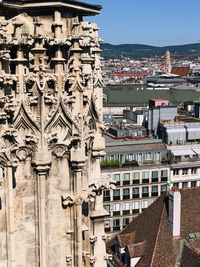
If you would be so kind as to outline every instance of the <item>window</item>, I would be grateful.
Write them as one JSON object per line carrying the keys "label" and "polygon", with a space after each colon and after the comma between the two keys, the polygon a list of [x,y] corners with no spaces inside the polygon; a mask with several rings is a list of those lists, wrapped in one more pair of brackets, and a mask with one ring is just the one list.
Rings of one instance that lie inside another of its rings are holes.
{"label": "window", "polygon": [[130,173],[124,173],[123,178],[123,185],[129,185],[130,183]]}
{"label": "window", "polygon": [[157,182],[158,182],[158,171],[152,171],[152,180],[151,178],[152,182],[152,183]]}
{"label": "window", "polygon": [[138,162],[139,163],[143,162],[142,161],[142,153],[140,153],[136,155],[136,159]]}
{"label": "window", "polygon": [[142,197],[148,197],[149,195],[149,190],[147,185],[146,187],[142,187]]}
{"label": "window", "polygon": [[123,199],[130,199],[130,189],[128,188],[124,188],[123,191]]}
{"label": "window", "polygon": [[134,214],[139,213],[139,202],[138,201],[134,201],[133,204],[133,211],[132,211]]}
{"label": "window", "polygon": [[104,190],[103,193],[103,201],[110,201],[110,190]]}
{"label": "window", "polygon": [[150,194],[153,196],[158,196],[158,186],[152,186],[151,189],[152,193]]}
{"label": "window", "polygon": [[133,198],[139,198],[139,187],[135,187],[137,188],[133,188]]}
{"label": "window", "polygon": [[142,203],[142,210],[143,210],[148,207],[148,200],[143,200]]}
{"label": "window", "polygon": [[123,215],[128,214],[130,214],[130,203],[129,202],[125,202],[124,204],[123,202]]}
{"label": "window", "polygon": [[161,159],[160,152],[155,152],[155,158],[156,162],[160,162]]}
{"label": "window", "polygon": [[188,169],[184,168],[183,170],[182,168],[182,175],[187,175],[188,173]]}
{"label": "window", "polygon": [[197,172],[197,168],[191,168],[191,174],[196,174]]}
{"label": "window", "polygon": [[179,170],[178,169],[174,169],[173,172],[173,173],[174,176],[178,176],[179,174]]}
{"label": "window", "polygon": [[152,160],[152,153],[151,152],[147,152],[146,154],[145,152],[145,160]]}
{"label": "window", "polygon": [[149,172],[147,171],[143,172],[142,173],[142,183],[149,183]]}
{"label": "window", "polygon": [[129,218],[123,218],[123,227],[126,227],[129,223]]}
{"label": "window", "polygon": [[161,185],[161,193],[165,192],[167,189],[167,185]]}
{"label": "window", "polygon": [[197,183],[196,181],[191,181],[191,187],[196,187]]}
{"label": "window", "polygon": [[120,230],[120,219],[114,219],[113,222],[113,231],[117,231]]}
{"label": "window", "polygon": [[120,200],[120,189],[114,189],[113,192],[113,200]]}
{"label": "window", "polygon": [[139,172],[134,172],[133,175],[133,184],[139,184],[140,181]]}
{"label": "window", "polygon": [[161,170],[161,181],[167,181],[168,179],[168,170]]}
{"label": "window", "polygon": [[129,154],[129,159],[130,161],[134,160],[133,154]]}
{"label": "window", "polygon": [[120,185],[120,174],[114,174],[113,176],[115,177],[113,177],[116,185]]}
{"label": "window", "polygon": [[110,220],[106,220],[105,222],[104,220],[104,224],[105,232],[110,232],[111,228],[110,230]]}
{"label": "window", "polygon": [[182,188],[187,188],[188,186],[188,182],[182,182]]}
{"label": "window", "polygon": [[118,202],[117,204],[113,204],[113,216],[121,215],[120,214],[120,205]]}
{"label": "window", "polygon": [[108,212],[110,213],[110,206],[111,205],[107,204],[105,206],[104,204],[104,209]]}

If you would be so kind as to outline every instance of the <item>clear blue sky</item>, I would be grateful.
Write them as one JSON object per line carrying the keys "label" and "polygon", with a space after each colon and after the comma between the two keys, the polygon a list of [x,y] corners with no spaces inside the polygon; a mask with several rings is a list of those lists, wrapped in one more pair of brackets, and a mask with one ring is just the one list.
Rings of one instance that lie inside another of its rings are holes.
{"label": "clear blue sky", "polygon": [[114,44],[127,43],[139,43],[162,46],[167,45],[195,43],[200,42],[200,0],[80,0],[83,2],[94,4],[100,4],[103,8],[102,13],[98,16],[86,18],[84,19],[93,22],[97,22],[100,28],[100,35],[104,41]]}

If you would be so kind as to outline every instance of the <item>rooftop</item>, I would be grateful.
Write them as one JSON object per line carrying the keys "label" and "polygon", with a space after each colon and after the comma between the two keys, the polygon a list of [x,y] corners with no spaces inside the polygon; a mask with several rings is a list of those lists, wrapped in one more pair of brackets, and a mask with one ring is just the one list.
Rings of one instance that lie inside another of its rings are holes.
{"label": "rooftop", "polygon": [[69,12],[69,11],[79,15],[88,16],[99,14],[101,10],[101,6],[99,5],[95,5],[84,3],[86,2],[71,0],[19,0],[2,0],[0,4],[1,7],[0,14],[4,16],[7,15],[9,16],[9,12],[15,13],[17,14],[20,12],[30,12],[35,14],[40,14],[44,12],[47,14],[52,12],[52,10],[60,10],[62,13]]}
{"label": "rooftop", "polygon": [[200,200],[200,187],[195,188],[181,189],[181,211],[180,234],[179,239],[173,239],[172,232],[168,218],[168,194],[167,192],[162,195],[152,204],[140,214],[123,230],[117,235],[112,238],[107,244],[108,252],[113,254],[113,259],[117,264],[117,266],[125,267],[124,263],[113,253],[111,249],[117,243],[121,248],[125,248],[126,253],[135,258],[140,257],[135,267],[150,266],[158,267],[162,266],[164,267],[173,266],[188,266],[193,267],[200,266],[200,226],[199,222],[200,214],[199,204]]}
{"label": "rooftop", "polygon": [[157,98],[158,99],[164,99],[169,100],[171,105],[178,105],[186,101],[197,101],[200,97],[200,92],[192,89],[181,90],[177,89],[169,90],[146,90],[145,85],[131,84],[129,85],[108,85],[104,90],[104,92],[107,96],[107,102],[103,102],[105,107],[116,107],[139,106],[148,106],[149,102],[149,99]]}

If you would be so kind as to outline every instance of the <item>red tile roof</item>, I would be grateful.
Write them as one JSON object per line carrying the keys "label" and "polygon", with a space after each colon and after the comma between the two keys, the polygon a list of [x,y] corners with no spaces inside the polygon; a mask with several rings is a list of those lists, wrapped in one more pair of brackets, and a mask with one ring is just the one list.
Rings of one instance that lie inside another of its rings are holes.
{"label": "red tile roof", "polygon": [[[199,206],[200,200],[200,187],[193,188],[185,189],[180,190],[181,194],[181,228],[180,239],[178,240],[173,239],[171,228],[168,219],[168,195],[166,193],[161,196],[141,214],[137,217],[122,231],[110,241],[108,242],[107,246],[109,250],[115,246],[126,247],[126,251],[127,257],[141,257],[136,266],[137,267],[151,266],[152,267],[172,267],[179,261],[182,267],[187,266],[193,267],[200,266],[200,238],[191,239],[188,234],[195,233],[200,234],[200,210]],[[117,266],[125,266],[118,256],[117,260],[118,262]]]}
{"label": "red tile roof", "polygon": [[173,67],[171,73],[174,74],[181,76],[187,76],[191,74],[192,72],[192,71],[189,66],[185,67]]}

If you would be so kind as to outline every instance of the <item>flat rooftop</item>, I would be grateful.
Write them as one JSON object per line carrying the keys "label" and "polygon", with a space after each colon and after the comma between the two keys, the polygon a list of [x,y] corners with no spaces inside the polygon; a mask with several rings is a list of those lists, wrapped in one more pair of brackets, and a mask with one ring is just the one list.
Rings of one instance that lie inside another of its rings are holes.
{"label": "flat rooftop", "polygon": [[107,101],[108,102],[104,101],[104,107],[131,107],[129,106],[135,107],[139,106],[143,107],[149,105],[149,99],[164,99],[169,101],[171,105],[177,106],[185,101],[195,101],[200,98],[200,92],[192,89],[188,89],[182,90],[178,89],[168,90],[146,90],[146,86],[137,84],[124,85],[118,84],[120,85],[108,85],[104,90],[104,92],[107,96]]}

